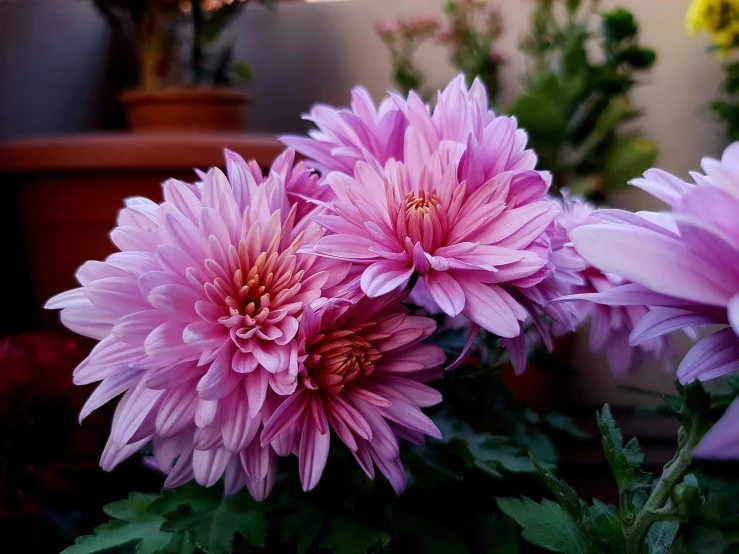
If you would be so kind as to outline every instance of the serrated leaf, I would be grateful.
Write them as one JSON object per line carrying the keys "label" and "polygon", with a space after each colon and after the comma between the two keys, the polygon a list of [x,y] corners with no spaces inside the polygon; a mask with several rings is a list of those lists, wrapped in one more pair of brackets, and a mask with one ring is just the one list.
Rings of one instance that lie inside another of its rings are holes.
{"label": "serrated leaf", "polygon": [[622,526],[619,511],[615,506],[594,499],[593,504],[589,509],[589,517],[591,525],[601,546],[609,545],[615,553],[623,550],[625,538],[623,534]]}
{"label": "serrated leaf", "polygon": [[114,502],[104,507],[104,512],[113,518],[111,522],[95,527],[95,535],[81,536],[76,539],[75,544],[64,550],[62,554],[90,554],[130,544],[137,543],[136,554],[154,554],[166,548],[172,539],[172,533],[160,530],[165,518],[153,507],[158,496],[137,493],[131,493],[128,499]]}
{"label": "serrated leaf", "polygon": [[499,508],[522,528],[524,538],[531,543],[554,552],[565,554],[588,554],[587,543],[578,527],[561,506],[544,498],[540,504],[524,496],[522,500],[509,498],[497,498],[496,500]]}
{"label": "serrated leaf", "polygon": [[234,539],[238,535],[244,536],[255,546],[263,547],[266,542],[266,534],[267,524],[264,514],[257,504],[250,498],[246,492],[242,491],[235,495],[222,497],[220,502],[212,509],[200,512],[196,511],[190,506],[181,506],[177,511],[167,515],[167,520],[163,528],[172,531],[188,531],[191,541],[194,545],[208,554],[227,554],[232,551]]}
{"label": "serrated leaf", "polygon": [[152,505],[159,497],[156,495],[134,492],[129,495],[130,498],[112,502],[103,507],[103,512],[111,518],[129,522],[146,520],[151,518],[152,511],[151,509]]}
{"label": "serrated leaf", "polygon": [[584,431],[573,422],[572,418],[557,412],[550,412],[542,415],[542,419],[544,423],[557,430],[568,434],[574,437],[586,439],[591,438],[590,434],[589,434]]}
{"label": "serrated leaf", "polygon": [[530,459],[526,456],[521,454],[519,448],[515,446],[504,444],[498,444],[491,441],[485,441],[479,445],[474,452],[479,463],[498,468],[514,473],[533,473],[535,468]]}
{"label": "serrated leaf", "polygon": [[553,472],[539,463],[536,459],[532,457],[532,462],[537,472],[563,508],[567,512],[574,522],[579,524],[582,520],[582,508],[580,499],[576,491],[564,481],[555,476]]}
{"label": "serrated leaf", "polygon": [[597,414],[597,423],[602,436],[602,441],[605,455],[621,492],[628,492],[631,497],[636,497],[637,493],[648,489],[652,479],[651,475],[641,470],[640,466],[643,461],[643,455],[640,450],[637,439],[631,439],[624,448],[622,434],[616,425],[608,405],[604,405],[603,411]]}
{"label": "serrated leaf", "polygon": [[196,550],[194,545],[191,544],[185,532],[176,532],[172,534],[171,539],[167,546],[156,554],[194,554]]}
{"label": "serrated leaf", "polygon": [[171,538],[171,533],[161,533],[159,529],[162,521],[140,522],[130,524],[120,521],[113,521],[94,528],[95,534],[78,537],[73,545],[65,549],[61,554],[92,554],[138,542],[140,546],[136,549],[139,554],[152,554],[167,546]]}
{"label": "serrated leaf", "polygon": [[333,518],[330,523],[330,529],[327,535],[320,543],[319,547],[324,550],[329,549],[333,549],[334,554],[365,554],[369,552],[371,548],[385,545],[389,542],[390,538],[387,534],[380,531],[373,527],[361,525],[358,521],[342,518]]}
{"label": "serrated leaf", "polygon": [[652,525],[646,536],[647,554],[667,554],[676,538],[680,525],[678,521],[658,521]]}

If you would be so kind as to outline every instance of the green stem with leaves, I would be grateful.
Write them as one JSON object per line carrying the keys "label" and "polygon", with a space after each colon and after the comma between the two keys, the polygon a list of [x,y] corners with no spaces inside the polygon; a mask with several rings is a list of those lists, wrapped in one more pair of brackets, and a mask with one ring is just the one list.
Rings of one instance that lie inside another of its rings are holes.
{"label": "green stem with leaves", "polygon": [[692,464],[691,452],[704,436],[710,425],[702,415],[710,398],[703,390],[700,384],[696,383],[684,388],[684,401],[677,414],[682,424],[678,432],[678,449],[674,457],[664,466],[662,474],[654,485],[647,500],[632,522],[624,531],[627,549],[627,554],[639,554],[643,551],[644,539],[653,523],[667,519],[676,519],[667,512],[673,490],[684,478]]}
{"label": "green stem with leaves", "polygon": [[697,445],[703,434],[691,433],[687,439],[671,461],[666,464],[661,475],[644,506],[626,532],[627,553],[642,553],[644,538],[654,522],[663,519],[655,513],[664,508],[669,501],[673,490],[682,480],[690,467],[692,462],[690,455],[691,450]]}

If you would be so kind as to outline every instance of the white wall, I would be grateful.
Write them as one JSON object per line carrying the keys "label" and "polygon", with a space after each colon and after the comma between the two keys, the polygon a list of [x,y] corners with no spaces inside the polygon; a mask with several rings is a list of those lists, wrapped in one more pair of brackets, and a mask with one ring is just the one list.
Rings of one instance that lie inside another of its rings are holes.
{"label": "white wall", "polygon": [[[350,87],[362,83],[377,99],[392,85],[388,57],[383,44],[374,34],[373,25],[376,20],[400,15],[441,14],[442,0],[349,0],[342,2],[307,4],[296,3],[280,4],[275,14],[258,7],[248,10],[232,31],[239,36],[238,54],[254,66],[256,78],[252,86],[255,96],[251,122],[257,129],[304,129],[295,117],[315,102],[343,105],[348,101]],[[661,166],[682,175],[696,167],[701,154],[718,154],[722,145],[722,131],[701,108],[713,98],[721,77],[719,60],[705,53],[706,38],[689,36],[684,29],[683,18],[691,0],[603,0],[604,8],[622,5],[635,11],[643,30],[643,42],[657,49],[659,56],[658,64],[634,95],[635,104],[647,110],[641,126],[662,146]],[[525,0],[500,0],[508,29],[500,46],[510,61],[503,74],[504,98],[511,99],[520,88],[520,77],[524,67],[523,57],[516,49],[518,38],[526,31],[530,2]],[[419,51],[419,61],[432,85],[441,87],[454,73],[440,47],[428,46]]]}
{"label": "white wall", "polygon": [[116,56],[111,49],[111,35],[105,21],[88,0],[0,0],[0,140],[36,135],[87,130],[111,123],[121,113],[115,111],[115,84],[121,76],[121,67],[114,73]]}

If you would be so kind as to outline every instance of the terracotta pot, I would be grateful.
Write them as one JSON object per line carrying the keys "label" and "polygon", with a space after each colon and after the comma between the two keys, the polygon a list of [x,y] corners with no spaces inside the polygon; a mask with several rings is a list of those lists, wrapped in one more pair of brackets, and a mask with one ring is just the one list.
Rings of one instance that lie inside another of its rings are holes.
{"label": "terracotta pot", "polygon": [[183,131],[197,132],[208,131],[244,131],[246,124],[246,109],[250,98],[244,91],[228,88],[173,88],[155,90],[128,90],[121,93],[121,100],[126,109],[129,125],[134,132]]}
{"label": "terracotta pot", "polygon": [[60,331],[59,312],[41,309],[50,296],[79,285],[74,277],[77,268],[87,260],[103,260],[116,249],[108,236],[126,197],[143,196],[158,202],[162,201],[161,183],[171,177],[192,182],[195,177],[192,168],[224,167],[223,148],[229,148],[249,160],[253,159],[265,171],[285,147],[272,135],[242,132],[238,133],[125,133],[109,134],[80,134],[0,144],[0,178],[10,199],[0,205],[0,229],[8,239],[3,250],[3,268],[8,268],[0,277],[0,288],[13,293],[6,294],[0,316],[0,330],[37,329]]}

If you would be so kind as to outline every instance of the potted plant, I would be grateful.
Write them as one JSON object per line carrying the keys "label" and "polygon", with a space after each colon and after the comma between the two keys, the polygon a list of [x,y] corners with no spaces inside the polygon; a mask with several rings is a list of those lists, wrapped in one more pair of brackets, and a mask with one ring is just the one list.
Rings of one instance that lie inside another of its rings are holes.
{"label": "potted plant", "polygon": [[135,131],[187,130],[191,131],[218,130],[239,131],[245,126],[246,108],[249,98],[246,92],[231,86],[238,79],[243,83],[248,82],[251,72],[247,65],[233,60],[234,42],[225,41],[223,33],[227,27],[246,6],[248,0],[92,0],[107,18],[124,27],[136,48],[139,65],[139,82],[137,88],[124,91],[121,96],[131,128]]}
{"label": "potted plant", "polygon": [[496,3],[488,0],[447,0],[444,5],[444,17],[441,21],[431,15],[423,15],[410,19],[405,19],[378,21],[375,27],[376,33],[389,49],[393,71],[393,78],[399,90],[404,94],[414,90],[426,99],[430,96],[424,85],[425,75],[416,65],[414,58],[415,51],[430,39],[448,50],[450,63],[465,75],[469,86],[476,77],[485,85],[491,105],[496,102],[500,87],[498,71],[504,62],[504,58],[495,45],[503,32],[502,16]]}

